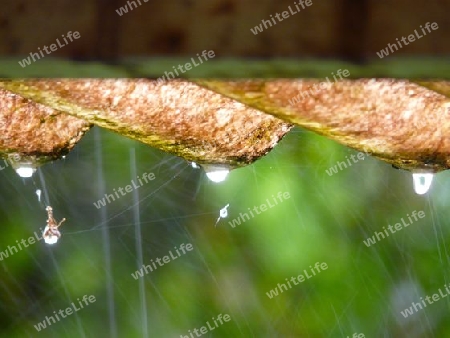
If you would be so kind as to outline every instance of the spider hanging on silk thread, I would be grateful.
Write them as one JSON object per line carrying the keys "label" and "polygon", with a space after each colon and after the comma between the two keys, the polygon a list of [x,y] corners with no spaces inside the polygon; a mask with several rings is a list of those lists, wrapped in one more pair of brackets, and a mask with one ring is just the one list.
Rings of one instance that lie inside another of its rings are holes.
{"label": "spider hanging on silk thread", "polygon": [[53,210],[51,206],[46,206],[46,210],[48,214],[47,224],[43,232],[43,236],[45,243],[50,244],[55,244],[61,236],[59,229],[60,225],[67,219],[63,218],[58,224],[53,215]]}

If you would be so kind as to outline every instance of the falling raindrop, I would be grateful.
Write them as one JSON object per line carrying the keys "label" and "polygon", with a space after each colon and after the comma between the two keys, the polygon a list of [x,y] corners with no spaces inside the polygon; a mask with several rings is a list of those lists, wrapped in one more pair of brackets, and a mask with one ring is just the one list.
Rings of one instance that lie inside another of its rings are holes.
{"label": "falling raindrop", "polygon": [[39,189],[36,190],[36,195],[38,196],[38,200],[40,203],[41,199],[41,190]]}
{"label": "falling raindrop", "polygon": [[413,183],[414,189],[416,193],[421,195],[427,193],[431,185],[434,175],[433,173],[427,172],[413,172]]}
{"label": "falling raindrop", "polygon": [[229,168],[223,166],[213,165],[209,165],[203,164],[205,165],[202,165],[205,171],[206,175],[211,181],[216,183],[223,182],[227,177],[230,171]]}
{"label": "falling raindrop", "polygon": [[215,224],[215,226],[217,225],[220,220],[220,219],[228,217],[228,213],[227,209],[229,206],[229,204],[226,205],[226,206],[221,209],[220,208],[219,216]]}

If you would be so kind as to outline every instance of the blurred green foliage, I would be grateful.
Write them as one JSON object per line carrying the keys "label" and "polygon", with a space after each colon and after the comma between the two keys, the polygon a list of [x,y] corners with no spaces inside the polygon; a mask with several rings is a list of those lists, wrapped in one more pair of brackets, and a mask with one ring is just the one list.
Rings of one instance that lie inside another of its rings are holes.
{"label": "blurred green foliage", "polygon": [[[195,169],[185,161],[112,133],[94,127],[65,159],[44,165],[32,179],[21,179],[9,168],[1,171],[0,213],[4,232],[0,239],[0,252],[46,225],[45,204],[53,205],[56,219],[68,218],[61,228],[62,237],[56,245],[48,246],[41,241],[1,261],[0,337],[25,337],[43,335],[50,337],[111,336],[108,309],[114,303],[114,326],[119,337],[141,337],[146,322],[150,337],[178,337],[204,325],[220,314],[230,314],[231,320],[204,336],[231,337],[346,337],[358,332],[368,337],[421,337],[450,335],[450,326],[446,320],[449,309],[449,298],[443,299],[405,319],[399,312],[421,298],[437,292],[449,279],[449,262],[446,245],[449,232],[446,222],[450,183],[447,171],[436,175],[430,193],[420,196],[413,192],[411,173],[395,169],[370,157],[330,176],[325,171],[355,152],[325,138],[296,128],[269,154],[252,165],[232,171],[224,183],[209,182],[201,169]],[[107,205],[105,215],[92,204],[106,194],[132,181],[131,168],[135,165],[138,174],[153,172],[157,178],[138,189],[140,203],[135,205],[132,192]],[[164,256],[182,243],[193,243],[194,250],[136,280],[130,275],[140,268],[135,236],[142,238],[143,264]],[[96,302],[38,333],[32,326],[86,294],[96,296]],[[414,210],[424,210],[427,217],[369,247],[362,241],[389,224],[394,224]],[[326,262],[328,269],[271,299],[265,294],[288,278],[301,274],[317,262]],[[228,222],[281,191],[290,193],[290,198],[234,228]],[[138,204],[142,232],[136,235],[135,208]],[[140,281],[145,289],[145,307],[147,316],[143,319],[142,300],[139,291]],[[228,215],[215,226],[220,210],[227,204]],[[114,299],[108,296],[108,273],[111,277]],[[130,148],[136,148],[137,163],[130,162]],[[42,202],[37,201],[36,188],[43,190]],[[100,141],[94,138],[96,131],[101,135]],[[108,271],[107,259],[112,261]]]}

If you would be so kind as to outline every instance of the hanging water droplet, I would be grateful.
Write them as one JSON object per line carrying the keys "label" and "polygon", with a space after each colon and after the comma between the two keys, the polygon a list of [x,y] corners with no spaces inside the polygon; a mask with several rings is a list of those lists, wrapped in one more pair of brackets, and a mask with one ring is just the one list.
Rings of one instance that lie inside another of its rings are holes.
{"label": "hanging water droplet", "polygon": [[212,181],[216,183],[221,182],[223,182],[226,178],[228,176],[229,170],[225,169],[220,170],[208,171],[205,170],[207,177]]}
{"label": "hanging water droplet", "polygon": [[22,156],[19,154],[11,154],[9,155],[8,156],[8,160],[12,167],[20,177],[27,178],[32,177],[32,175],[36,172],[38,165],[34,156]]}
{"label": "hanging water droplet", "polygon": [[228,175],[230,171],[230,170],[227,166],[223,165],[218,165],[202,164],[203,169],[204,168],[206,175],[211,181],[216,183],[224,181]]}
{"label": "hanging water droplet", "polygon": [[41,199],[41,190],[39,189],[36,190],[36,195],[38,196],[38,200],[40,203]]}
{"label": "hanging water droplet", "polygon": [[218,171],[206,172],[207,177],[212,181],[216,183],[223,182],[226,178],[228,176],[229,170],[216,170]]}
{"label": "hanging water droplet", "polygon": [[429,189],[431,185],[434,175],[433,173],[427,172],[413,172],[413,183],[414,189],[416,193],[421,195],[426,193]]}
{"label": "hanging water droplet", "polygon": [[201,167],[195,162],[191,162],[192,169],[193,168],[197,169]]}
{"label": "hanging water droplet", "polygon": [[25,166],[21,166],[15,169],[15,170],[18,175],[23,178],[27,178],[32,177],[32,176],[36,170],[37,169]]}

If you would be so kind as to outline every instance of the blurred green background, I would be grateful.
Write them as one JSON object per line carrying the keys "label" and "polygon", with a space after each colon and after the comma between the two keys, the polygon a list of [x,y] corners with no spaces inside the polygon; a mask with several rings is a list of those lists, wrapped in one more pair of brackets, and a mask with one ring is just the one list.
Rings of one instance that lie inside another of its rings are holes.
{"label": "blurred green background", "polygon": [[[203,335],[210,337],[344,337],[363,332],[366,337],[450,337],[450,325],[448,321],[449,298],[442,299],[405,319],[399,312],[421,298],[439,291],[449,280],[447,209],[450,183],[448,172],[437,174],[428,195],[415,195],[410,174],[369,157],[329,177],[325,170],[356,152],[318,135],[295,128],[268,155],[249,166],[232,171],[224,183],[210,182],[202,169],[195,169],[188,162],[113,133],[94,127],[66,158],[43,166],[29,179],[20,178],[10,167],[0,171],[0,209],[3,231],[0,241],[0,252],[45,226],[47,202],[53,207],[56,219],[68,218],[61,228],[62,236],[57,244],[50,246],[41,241],[0,261],[0,337],[144,337],[179,337],[200,328],[220,314],[229,314],[232,320]],[[98,210],[93,204],[103,196],[131,183],[133,167],[140,176],[145,172],[154,172],[156,179],[137,189],[139,203],[133,201],[133,192]],[[136,280],[130,275],[139,269],[139,240],[142,241],[142,263],[147,264],[184,243],[192,243],[194,250]],[[369,247],[362,241],[389,224],[398,222],[414,210],[424,210],[426,217]],[[84,295],[95,295],[96,302],[39,332],[33,326]],[[326,262],[328,269],[271,299],[265,294],[288,278],[301,274],[317,262]],[[233,228],[228,222],[281,191],[290,193],[291,198]],[[215,225],[221,209],[228,204],[228,215]],[[37,198],[36,189],[42,189],[41,202]],[[136,162],[130,156],[135,150]]]}

